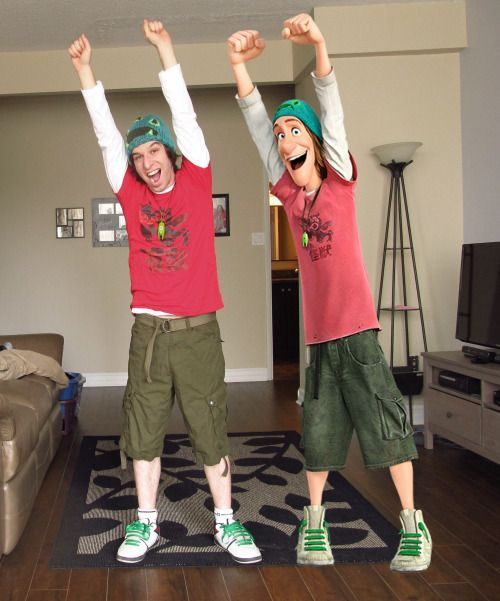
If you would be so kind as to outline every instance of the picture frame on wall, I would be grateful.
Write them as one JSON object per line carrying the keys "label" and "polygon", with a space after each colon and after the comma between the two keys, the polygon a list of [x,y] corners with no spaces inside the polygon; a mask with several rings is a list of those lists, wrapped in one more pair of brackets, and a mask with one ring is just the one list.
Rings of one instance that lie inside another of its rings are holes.
{"label": "picture frame on wall", "polygon": [[56,238],[60,239],[77,238],[85,238],[84,219],[84,210],[83,206],[78,208],[56,208]]}
{"label": "picture frame on wall", "polygon": [[230,223],[229,200],[229,194],[212,194],[214,226],[215,236],[230,236]]}
{"label": "picture frame on wall", "polygon": [[92,242],[94,247],[124,247],[128,246],[128,237],[125,219],[121,205],[113,196],[109,198],[92,198]]}

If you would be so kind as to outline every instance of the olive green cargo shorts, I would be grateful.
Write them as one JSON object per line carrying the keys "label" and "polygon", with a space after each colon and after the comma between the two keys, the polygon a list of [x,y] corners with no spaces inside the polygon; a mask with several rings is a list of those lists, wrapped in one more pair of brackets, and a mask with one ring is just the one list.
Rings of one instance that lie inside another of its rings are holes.
{"label": "olive green cargo shorts", "polygon": [[165,434],[175,398],[178,402],[197,461],[208,466],[218,464],[229,452],[226,422],[227,416],[225,373],[225,365],[218,322],[214,319],[208,323],[170,332],[166,320],[141,314],[136,316],[132,329],[129,357],[128,380],[123,403],[123,426],[119,449],[129,457],[149,461],[162,455]]}
{"label": "olive green cargo shorts", "polygon": [[345,465],[353,431],[356,431],[366,467],[371,469],[386,467],[418,458],[413,436],[413,431],[408,419],[402,397],[385,359],[374,331],[370,330],[347,337],[311,346],[311,361],[306,370],[306,379],[303,409],[303,440],[306,469],[312,471],[341,470]]}

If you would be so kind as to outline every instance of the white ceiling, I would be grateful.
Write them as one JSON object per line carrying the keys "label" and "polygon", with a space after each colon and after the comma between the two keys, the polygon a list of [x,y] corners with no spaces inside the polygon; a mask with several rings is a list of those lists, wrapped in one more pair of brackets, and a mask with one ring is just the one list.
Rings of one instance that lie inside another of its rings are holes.
{"label": "white ceiling", "polygon": [[65,49],[73,39],[83,32],[87,34],[94,47],[136,46],[144,43],[141,28],[143,17],[161,19],[170,32],[175,43],[218,42],[225,41],[235,30],[247,28],[258,29],[266,39],[278,39],[284,18],[300,12],[309,12],[315,6],[352,5],[397,2],[413,2],[417,0],[193,0],[0,0],[0,52],[14,52]]}

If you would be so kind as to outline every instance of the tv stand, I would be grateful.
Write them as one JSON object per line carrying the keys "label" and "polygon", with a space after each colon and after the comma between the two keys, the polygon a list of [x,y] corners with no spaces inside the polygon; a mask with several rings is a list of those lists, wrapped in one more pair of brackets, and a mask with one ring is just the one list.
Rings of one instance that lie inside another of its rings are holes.
{"label": "tv stand", "polygon": [[[424,448],[433,449],[433,435],[439,435],[499,464],[500,462],[500,406],[494,404],[495,392],[500,390],[500,363],[474,363],[460,351],[450,351],[446,352],[423,352],[424,378]],[[450,371],[467,377],[479,379],[480,383],[480,394],[469,394],[460,390],[439,384],[439,374],[443,371]]]}

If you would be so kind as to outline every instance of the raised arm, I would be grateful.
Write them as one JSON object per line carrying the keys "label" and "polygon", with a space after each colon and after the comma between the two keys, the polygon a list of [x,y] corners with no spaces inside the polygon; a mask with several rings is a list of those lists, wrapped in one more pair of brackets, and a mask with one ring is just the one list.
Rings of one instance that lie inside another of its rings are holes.
{"label": "raised arm", "polygon": [[209,154],[202,131],[197,121],[196,115],[184,80],[180,66],[175,55],[173,44],[170,35],[164,27],[161,21],[154,21],[144,20],[143,27],[145,37],[152,46],[156,48],[163,69],[159,76],[163,93],[172,113],[172,125],[175,133],[177,145],[182,155],[196,165],[203,168],[208,166],[210,159]]}
{"label": "raised arm", "polygon": [[284,21],[282,33],[283,38],[302,45],[308,44],[314,46],[315,54],[315,69],[313,75],[313,82],[321,110],[321,120],[324,142],[325,157],[333,168],[345,179],[351,180],[353,172],[352,165],[349,153],[342,106],[335,75],[331,65],[324,37],[317,25],[310,15],[300,14]]}
{"label": "raised arm", "polygon": [[69,54],[74,68],[80,80],[82,90],[83,89],[88,89],[96,86],[96,82],[91,65],[91,46],[85,34],[83,34],[73,42],[68,49]]}
{"label": "raised arm", "polygon": [[74,68],[79,78],[84,98],[103,157],[106,174],[111,187],[114,192],[118,192],[123,182],[128,163],[123,139],[115,124],[107,102],[102,84],[95,79],[91,65],[91,56],[92,52],[90,43],[86,36],[83,34],[70,45],[68,51]]}
{"label": "raised arm", "polygon": [[280,178],[284,171],[284,167],[277,150],[276,141],[272,129],[272,124],[268,116],[259,92],[255,86],[248,72],[246,63],[260,56],[265,47],[265,42],[260,36],[258,31],[252,30],[242,30],[235,33],[227,39],[228,58],[234,74],[238,92],[237,100],[244,117],[251,136],[258,150],[260,156],[266,168],[271,183],[275,184]]}

